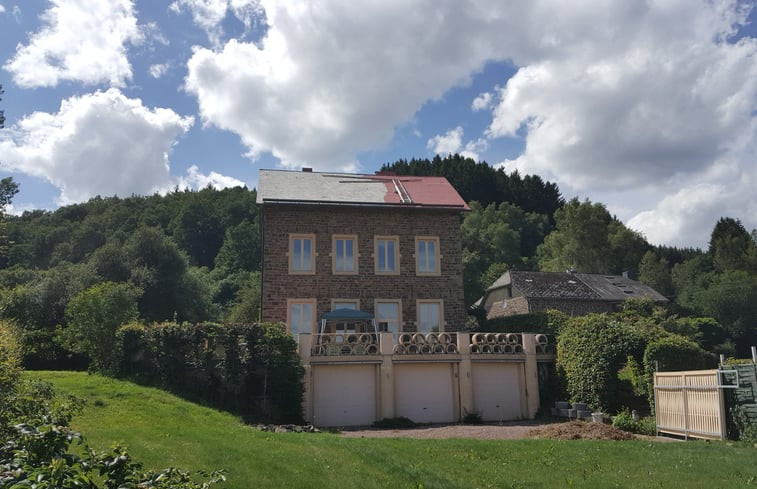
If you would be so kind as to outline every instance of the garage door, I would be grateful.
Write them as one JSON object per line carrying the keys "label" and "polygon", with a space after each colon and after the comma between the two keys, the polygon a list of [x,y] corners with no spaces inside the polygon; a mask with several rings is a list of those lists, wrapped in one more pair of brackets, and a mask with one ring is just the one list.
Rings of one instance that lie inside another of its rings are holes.
{"label": "garage door", "polygon": [[455,421],[453,405],[455,401],[453,397],[452,376],[452,364],[433,364],[429,365],[417,364],[395,365],[395,411],[397,416],[404,416],[417,423],[442,423]]}
{"label": "garage door", "polygon": [[376,419],[376,367],[372,365],[331,365],[331,366],[313,366],[313,424],[317,426],[364,426],[372,424]]}
{"label": "garage door", "polygon": [[512,420],[521,418],[521,407],[520,402],[521,390],[519,386],[519,364],[494,363],[490,364],[481,364],[477,363],[472,365],[474,408],[479,413],[484,421],[491,421]]}

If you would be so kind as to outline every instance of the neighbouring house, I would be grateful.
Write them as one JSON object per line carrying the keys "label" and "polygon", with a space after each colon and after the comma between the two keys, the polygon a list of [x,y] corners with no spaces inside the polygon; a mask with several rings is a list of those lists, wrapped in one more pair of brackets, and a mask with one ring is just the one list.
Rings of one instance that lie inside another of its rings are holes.
{"label": "neighbouring house", "polygon": [[[284,321],[292,334],[315,333],[320,317],[329,311],[347,308],[373,313],[380,330],[396,333],[458,331],[464,327],[466,316],[463,292],[460,221],[461,213],[470,209],[445,178],[428,176],[363,175],[331,173],[260,170],[257,201],[262,207],[263,270],[262,275],[262,320],[267,321]],[[335,328],[350,328],[349,321],[329,326]]]}
{"label": "neighbouring house", "polygon": [[649,299],[663,303],[669,300],[652,288],[626,276],[564,272],[508,271],[499,277],[487,290],[477,304],[485,310],[487,319],[500,317],[520,315],[544,311],[549,309],[558,310],[570,315],[580,315],[592,313],[606,313],[617,311],[627,299]]}
{"label": "neighbouring house", "polygon": [[478,413],[483,420],[492,421],[533,418],[540,406],[539,378],[554,360],[554,340],[542,334],[470,334],[463,331],[467,315],[464,300],[462,271],[461,214],[469,208],[445,178],[424,176],[369,175],[261,170],[256,198],[262,210],[262,320],[284,322],[296,340],[304,371],[303,419],[319,426],[365,426],[384,418],[405,417],[420,423],[458,422],[468,413]]}

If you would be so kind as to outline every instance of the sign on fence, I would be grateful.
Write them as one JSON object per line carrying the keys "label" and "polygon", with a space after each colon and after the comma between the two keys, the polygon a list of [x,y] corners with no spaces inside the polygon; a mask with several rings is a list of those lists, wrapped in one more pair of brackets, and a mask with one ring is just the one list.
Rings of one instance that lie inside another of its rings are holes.
{"label": "sign on fence", "polygon": [[719,380],[718,370],[703,370],[701,371],[667,372],[655,372],[654,377],[654,387],[656,420],[658,433],[666,433],[690,437],[710,439],[726,439],[726,429],[724,395]]}

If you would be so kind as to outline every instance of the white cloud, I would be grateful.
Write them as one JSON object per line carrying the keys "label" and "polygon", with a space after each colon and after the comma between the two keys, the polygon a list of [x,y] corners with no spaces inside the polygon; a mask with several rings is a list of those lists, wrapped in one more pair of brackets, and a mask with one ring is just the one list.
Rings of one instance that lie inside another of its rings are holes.
{"label": "white cloud", "polygon": [[169,9],[178,14],[187,8],[192,14],[193,22],[205,30],[213,46],[220,47],[223,32],[222,23],[229,12],[244,24],[247,30],[262,19],[263,11],[258,0],[176,0],[170,4]]}
{"label": "white cloud", "polygon": [[476,160],[480,160],[480,152],[486,150],[488,143],[485,139],[481,138],[475,141],[468,141],[463,147],[462,140],[464,132],[462,126],[458,126],[448,131],[443,135],[437,135],[427,141],[427,148],[437,154],[444,155],[458,153],[462,156]]}
{"label": "white cloud", "polygon": [[[269,151],[288,168],[306,164],[325,169],[343,169],[353,164],[356,153],[384,145],[391,139],[395,127],[408,122],[427,100],[440,98],[452,86],[468,82],[473,72],[481,69],[487,60],[504,58],[507,41],[518,37],[508,27],[511,22],[501,18],[510,8],[492,0],[473,5],[451,0],[440,1],[430,0],[383,2],[280,2],[265,0],[261,2],[268,22],[267,34],[258,45],[231,40],[219,52],[199,48],[188,63],[187,90],[197,96],[204,122],[239,134],[252,156]],[[449,32],[466,32],[466,36],[450,36]]]}
{"label": "white cloud", "polygon": [[[396,128],[409,122],[426,102],[442,98],[451,87],[464,85],[489,62],[506,61],[519,68],[511,80],[499,80],[472,101],[471,110],[493,110],[487,138],[525,138],[525,152],[505,165],[555,181],[565,190],[592,195],[599,188],[610,192],[631,187],[643,189],[649,200],[624,204],[631,216],[656,207],[673,189],[698,188],[724,160],[732,167],[731,178],[740,178],[739,170],[754,163],[743,150],[755,139],[754,114],[757,109],[757,41],[750,37],[734,43],[730,38],[746,20],[749,4],[733,0],[681,0],[638,2],[537,0],[524,2],[437,0],[344,2],[327,0],[321,2],[260,0],[269,28],[258,45],[234,39],[212,50],[198,48],[189,61],[186,89],[197,97],[203,122],[239,134],[251,157],[270,151],[286,168],[306,165],[324,169],[355,168],[355,154],[388,144]],[[231,4],[221,1],[177,0],[175,9],[190,8],[199,24],[218,29]],[[433,146],[478,156],[486,141],[455,139],[454,131],[431,139]],[[712,205],[724,210],[722,195]],[[465,32],[466,36],[450,36],[449,32]],[[679,213],[680,219],[693,219],[692,215]],[[691,233],[682,238],[699,239]],[[684,231],[697,226],[681,225]]]}
{"label": "white cloud", "polygon": [[143,36],[149,42],[153,41],[164,46],[170,45],[170,42],[161,31],[157,23],[155,22],[150,22],[141,26],[140,26]]}
{"label": "white cloud", "polygon": [[149,73],[152,77],[157,79],[160,78],[166,74],[170,66],[166,63],[162,64],[154,64],[149,67]]}
{"label": "white cloud", "polygon": [[489,109],[492,106],[493,100],[492,94],[489,92],[485,92],[480,94],[473,100],[471,107],[472,111],[477,111]]}
{"label": "white cloud", "polygon": [[462,145],[463,128],[460,126],[457,127],[448,131],[443,135],[437,135],[427,141],[427,147],[435,153],[444,155],[458,152]]}
{"label": "white cloud", "polygon": [[83,201],[95,195],[112,195],[149,194],[157,190],[177,184],[178,180],[170,175],[168,156],[178,137],[190,129],[193,123],[193,117],[182,117],[170,109],[145,107],[140,100],[127,98],[116,88],[63,100],[57,113],[34,112],[0,134],[0,167],[5,170],[23,173],[45,179],[60,189],[59,204]]}
{"label": "white cloud", "polygon": [[112,86],[123,86],[125,81],[131,78],[131,67],[127,58],[126,45],[140,42],[142,38],[131,0],[113,0],[106,2],[99,0],[51,0],[51,7],[42,14],[43,27],[37,32],[32,34],[28,45],[18,45],[15,56],[4,64],[4,68],[11,73],[16,84],[24,88],[54,86],[63,80],[78,81],[88,84],[108,83]]}
{"label": "white cloud", "polygon": [[200,174],[199,169],[196,165],[192,165],[187,170],[187,176],[179,178],[179,188],[188,188],[201,189],[210,186],[216,189],[219,189],[245,186],[246,183],[233,177],[222,175],[212,170],[208,175]]}
{"label": "white cloud", "polygon": [[4,13],[6,11],[5,7],[1,4],[0,5],[0,13]]}

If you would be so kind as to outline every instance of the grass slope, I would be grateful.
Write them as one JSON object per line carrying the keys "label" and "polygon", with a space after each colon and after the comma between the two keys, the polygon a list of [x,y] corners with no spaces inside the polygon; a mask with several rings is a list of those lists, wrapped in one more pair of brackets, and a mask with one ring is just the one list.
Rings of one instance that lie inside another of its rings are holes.
{"label": "grass slope", "polygon": [[153,468],[175,466],[188,470],[224,468],[229,478],[225,488],[416,488],[543,488],[562,487],[603,488],[625,487],[642,488],[682,487],[691,488],[733,488],[757,486],[757,450],[748,446],[698,442],[678,443],[590,441],[511,440],[491,441],[465,440],[350,439],[331,434],[263,433],[246,426],[233,416],[184,401],[162,391],[85,373],[55,372],[34,372],[30,374],[54,383],[58,390],[87,399],[86,409],[72,423],[94,448],[107,449],[113,441],[124,441],[136,459]]}

